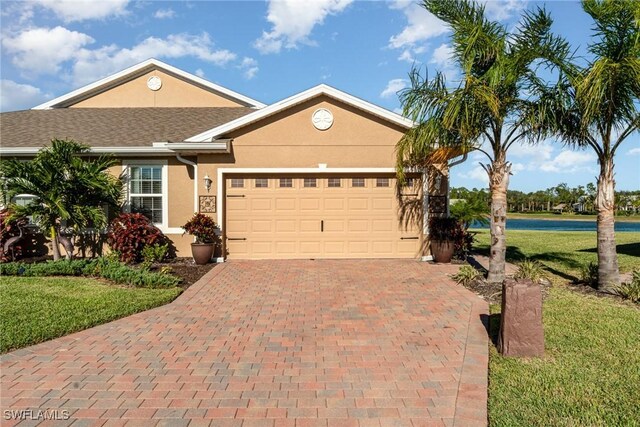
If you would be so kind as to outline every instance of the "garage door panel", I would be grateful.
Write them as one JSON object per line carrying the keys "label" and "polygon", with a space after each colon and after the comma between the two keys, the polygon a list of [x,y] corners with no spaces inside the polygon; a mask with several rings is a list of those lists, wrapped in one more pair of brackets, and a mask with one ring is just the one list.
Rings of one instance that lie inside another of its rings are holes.
{"label": "garage door panel", "polygon": [[[268,178],[268,188],[257,188],[252,184],[244,188],[233,188],[225,184],[228,194],[225,198],[225,221],[226,249],[230,259],[341,258],[391,258],[396,257],[411,258],[419,256],[420,240],[406,239],[421,236],[420,225],[411,225],[408,230],[398,220],[398,203],[392,178],[388,187],[378,187],[375,177],[364,178],[364,188],[360,180],[355,188],[351,177],[345,176],[340,179],[340,187],[330,187],[327,177],[306,175],[292,178],[293,188],[280,188],[279,176]],[[306,177],[316,179],[317,186],[313,188],[304,188],[303,183]],[[245,176],[245,183],[254,181],[255,177]]]}

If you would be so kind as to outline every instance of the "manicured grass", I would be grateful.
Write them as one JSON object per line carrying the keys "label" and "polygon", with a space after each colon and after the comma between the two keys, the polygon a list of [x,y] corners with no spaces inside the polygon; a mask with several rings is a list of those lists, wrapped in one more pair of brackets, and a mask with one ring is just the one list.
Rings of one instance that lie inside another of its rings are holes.
{"label": "manicured grass", "polygon": [[[640,309],[609,299],[579,294],[559,284],[552,287],[543,309],[546,349],[545,358],[527,360],[501,357],[492,345],[490,351],[489,417],[491,426],[640,426],[640,352],[638,348],[640,333]],[[492,331],[496,334],[499,320],[494,314],[491,320]],[[499,306],[494,306],[491,311],[499,313]]]}
{"label": "manicured grass", "polygon": [[[596,232],[587,232],[583,231],[575,232],[553,231],[507,230],[507,259],[513,263],[526,257],[537,259],[553,272],[559,274],[568,279],[579,277],[580,267],[591,262],[597,262],[596,243]],[[617,251],[620,269],[624,273],[640,266],[640,233],[632,232],[621,232],[616,234]],[[474,248],[485,254],[489,254],[489,230],[478,230]]]}
{"label": "manicured grass", "polygon": [[159,289],[149,289],[125,287],[108,284],[89,278],[65,277],[6,277],[0,277],[0,353],[23,347],[81,330],[170,302],[182,292],[179,288]]}
{"label": "manicured grass", "polygon": [[[545,332],[546,356],[540,359],[526,359],[504,358],[498,354],[494,346],[490,346],[489,403],[490,426],[640,426],[640,354],[638,347],[640,332],[640,308],[632,304],[575,292],[567,286],[567,282],[578,276],[580,266],[596,259],[596,232],[559,232],[507,230],[508,258],[512,262],[528,257],[539,260],[553,273],[553,285],[543,307],[543,320]],[[616,237],[621,270],[628,271],[640,265],[640,233],[618,233]],[[476,248],[488,254],[489,242],[488,230],[481,230],[477,236]],[[492,306],[491,329],[494,340],[498,331],[500,306]]]}
{"label": "manicured grass", "polygon": [[[519,219],[540,219],[563,220],[572,220],[595,221],[598,217],[594,214],[584,214],[586,215],[565,213],[561,214],[557,214],[545,212],[529,213],[513,213],[508,213],[508,218]],[[630,216],[622,215],[618,215],[614,218],[616,222],[640,222],[640,215],[634,215]]]}

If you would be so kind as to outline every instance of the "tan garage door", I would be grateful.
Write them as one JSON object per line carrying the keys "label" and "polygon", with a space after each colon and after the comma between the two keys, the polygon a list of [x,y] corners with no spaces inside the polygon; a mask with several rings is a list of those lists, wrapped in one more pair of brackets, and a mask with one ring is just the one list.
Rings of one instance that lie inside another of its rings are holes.
{"label": "tan garage door", "polygon": [[[414,225],[405,228],[399,221],[399,204],[395,195],[395,180],[390,177],[346,176],[243,176],[228,176],[225,181],[226,193],[225,230],[227,255],[229,259],[285,259],[308,258],[409,258],[418,257],[421,243],[420,226]],[[416,199],[419,183],[406,188],[407,197]]]}

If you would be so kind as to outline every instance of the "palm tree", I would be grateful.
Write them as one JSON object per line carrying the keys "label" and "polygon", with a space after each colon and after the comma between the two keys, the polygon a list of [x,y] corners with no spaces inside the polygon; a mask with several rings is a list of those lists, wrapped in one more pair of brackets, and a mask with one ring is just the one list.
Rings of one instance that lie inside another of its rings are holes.
{"label": "palm tree", "polygon": [[544,9],[524,13],[519,28],[511,34],[504,25],[488,20],[484,13],[484,6],[469,0],[423,0],[423,6],[437,17],[450,25],[453,31],[451,39],[453,59],[461,71],[461,80],[456,87],[449,88],[442,73],[438,73],[430,80],[414,67],[410,74],[411,86],[400,93],[405,115],[418,123],[397,144],[397,172],[402,181],[404,168],[420,165],[415,159],[426,158],[431,151],[438,147],[452,146],[464,150],[480,150],[490,161],[482,166],[488,174],[491,197],[490,223],[491,227],[491,247],[488,281],[502,282],[505,276],[507,192],[511,166],[507,159],[507,152],[512,145],[524,141],[536,142],[546,135],[546,102],[550,92],[536,76],[536,68],[543,61],[553,64],[562,63],[569,54],[568,43],[550,32],[552,21]]}
{"label": "palm tree", "polygon": [[595,41],[588,48],[593,57],[586,67],[568,71],[566,75],[566,90],[563,94],[564,100],[563,108],[557,112],[559,136],[564,143],[592,149],[596,154],[600,168],[595,199],[597,221],[598,290],[612,293],[619,282],[619,275],[614,228],[615,196],[614,157],[620,145],[640,129],[640,114],[637,107],[640,96],[640,3],[633,0],[583,0],[583,8],[594,20]]}
{"label": "palm tree", "polygon": [[[108,169],[116,164],[116,160],[111,156],[105,155],[92,159],[83,156],[89,152],[89,146],[72,141],[53,139],[50,147],[45,147],[38,152],[33,160],[25,162],[15,159],[5,159],[0,162],[0,178],[3,183],[5,197],[9,200],[17,194],[28,194],[36,197],[35,201],[25,206],[9,203],[12,218],[31,216],[42,231],[52,239],[54,261],[60,259],[60,232],[64,222],[76,230],[90,226],[103,229],[107,223],[107,216],[104,209],[105,205],[118,206],[121,202],[123,185],[121,180],[109,173]],[[67,259],[72,256],[67,251]]]}

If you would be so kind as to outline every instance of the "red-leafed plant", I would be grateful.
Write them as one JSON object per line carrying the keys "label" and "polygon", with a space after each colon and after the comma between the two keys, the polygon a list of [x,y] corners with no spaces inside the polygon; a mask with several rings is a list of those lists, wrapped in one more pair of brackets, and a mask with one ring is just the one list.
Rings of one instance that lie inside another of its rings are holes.
{"label": "red-leafed plant", "polygon": [[200,213],[196,213],[182,228],[189,234],[196,238],[196,243],[218,243],[218,237],[216,233],[218,227],[214,220],[210,217]]}
{"label": "red-leafed plant", "polygon": [[25,227],[28,223],[27,218],[10,219],[11,212],[8,209],[4,208],[0,210],[0,262],[10,261],[12,257],[19,257],[22,253],[22,249],[18,243],[18,242],[14,243],[11,253],[4,253],[4,245],[10,238],[18,236],[20,233],[20,228]]}
{"label": "red-leafed plant", "polygon": [[167,238],[157,227],[153,225],[147,217],[139,213],[123,213],[111,221],[107,238],[107,243],[113,251],[117,251],[120,255],[120,260],[127,263],[138,262],[142,261],[143,257],[142,252],[146,246],[157,245],[161,245],[167,243]]}

